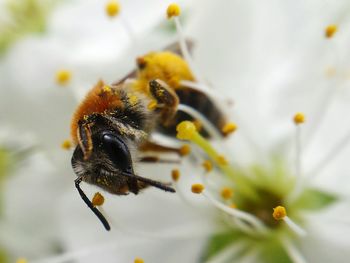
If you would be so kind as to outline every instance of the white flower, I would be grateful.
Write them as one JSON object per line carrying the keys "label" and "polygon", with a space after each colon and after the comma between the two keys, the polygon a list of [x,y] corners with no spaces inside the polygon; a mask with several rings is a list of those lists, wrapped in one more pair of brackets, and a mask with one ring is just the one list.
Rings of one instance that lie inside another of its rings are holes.
{"label": "white flower", "polygon": [[[127,233],[108,238],[102,233],[94,235],[94,239],[112,244],[121,240],[128,243],[127,235],[145,236],[144,229],[150,229],[149,238],[158,236],[160,251],[151,245],[142,256],[148,262],[163,262],[165,257],[182,262],[194,262],[195,254],[200,262],[225,262],[234,260],[241,262],[347,262],[349,257],[346,247],[348,243],[348,221],[350,216],[347,212],[345,199],[349,192],[347,159],[350,122],[343,118],[349,110],[344,98],[348,95],[345,73],[347,60],[344,56],[346,39],[346,19],[339,14],[348,4],[340,1],[335,5],[328,3],[320,4],[282,3],[271,1],[267,3],[226,1],[221,3],[210,2],[193,10],[194,24],[190,35],[196,38],[198,47],[195,51],[195,63],[219,92],[234,100],[230,118],[238,124],[238,130],[225,145],[214,144],[232,162],[232,166],[221,165],[221,169],[199,177],[203,170],[198,162],[196,169],[185,160],[181,171],[182,177],[176,185],[180,199],[187,200],[179,204],[170,196],[150,189],[141,202],[138,198],[128,200],[107,198],[114,205],[108,204],[105,208],[106,214]],[[185,244],[200,244],[208,240],[202,251],[193,250],[187,260],[183,253],[178,253],[174,259],[168,250],[162,248],[170,239],[174,240],[173,250],[182,251],[177,242],[178,238],[184,239]],[[95,254],[97,259],[106,256],[107,260],[119,254],[135,254],[147,245],[137,242],[131,251],[125,251],[125,247],[118,247]],[[94,241],[87,241],[86,232],[73,235],[64,234],[75,251]],[[195,196],[189,192],[192,183],[201,181],[205,186],[204,197]],[[272,217],[273,208],[280,205],[287,206],[287,217],[281,217],[282,221],[277,221]],[[220,195],[220,189],[225,186],[233,188],[233,197],[225,201]],[[326,26],[336,24],[339,30],[332,38],[325,38]],[[296,112],[305,112],[306,122],[298,125],[292,122]],[[198,143],[206,153],[209,146]],[[229,201],[233,201],[237,208],[229,208]],[[180,219],[177,225],[173,223],[174,217]],[[133,223],[141,217],[143,222]],[[184,217],[192,214],[192,220]],[[151,199],[153,195],[161,200]],[[229,148],[230,153],[225,152],[225,148]],[[156,253],[157,257],[148,254]],[[83,240],[79,241],[77,235]]]}
{"label": "white flower", "polygon": [[[344,53],[347,33],[346,28],[347,18],[341,12],[349,5],[344,1],[339,1],[335,4],[312,2],[304,3],[269,1],[264,3],[227,1],[201,3],[193,11],[193,23],[190,35],[196,39],[195,62],[203,74],[201,79],[209,79],[217,91],[234,101],[230,118],[238,124],[238,131],[227,141],[213,143],[233,164],[229,166],[222,164],[213,172],[204,175],[200,165],[185,158],[181,171],[181,179],[176,185],[178,195],[165,194],[156,189],[150,189],[140,197],[117,198],[107,195],[107,203],[103,208],[114,228],[111,233],[103,232],[89,211],[81,209],[82,203],[73,188],[65,191],[59,207],[61,238],[64,250],[72,253],[59,256],[57,263],[74,258],[82,262],[109,261],[131,261],[139,255],[147,262],[224,262],[228,261],[249,262],[347,262],[348,229],[346,225],[349,216],[341,199],[347,196],[349,188],[345,176],[349,171],[346,165],[346,154],[350,123],[343,118],[349,110],[345,99],[348,94],[344,88],[346,84],[346,57]],[[286,205],[288,217],[277,223],[272,216],[272,209],[279,205]],[[204,197],[193,195],[190,191],[192,183],[202,181],[205,186]],[[89,51],[74,49],[72,57],[89,65]],[[101,72],[89,75],[85,84],[80,83],[76,93],[80,96],[83,92]],[[324,29],[331,24],[336,24],[339,30],[331,40],[324,37]],[[293,115],[300,111],[306,113],[306,124],[296,126],[292,121]],[[223,201],[219,192],[224,185],[234,189],[233,197]],[[168,175],[173,167],[157,168],[158,177]],[[145,174],[155,173],[152,167],[138,167]],[[109,54],[105,51],[103,65],[111,65]],[[96,188],[89,187],[87,192],[90,197]],[[210,146],[198,143],[207,153]],[[231,208],[228,201],[233,201],[237,208]],[[304,194],[303,201],[293,203]],[[195,158],[201,162],[201,154]],[[329,253],[330,246],[335,255]],[[344,142],[338,145],[342,137]],[[309,189],[321,189],[316,192]],[[89,72],[86,67],[83,72]]]}

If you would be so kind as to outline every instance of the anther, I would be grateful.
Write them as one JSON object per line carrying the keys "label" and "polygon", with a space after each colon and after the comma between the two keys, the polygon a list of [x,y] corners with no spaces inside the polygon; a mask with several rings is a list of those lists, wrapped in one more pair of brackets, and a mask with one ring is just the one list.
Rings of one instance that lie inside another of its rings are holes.
{"label": "anther", "polygon": [[228,162],[226,158],[222,155],[218,155],[217,158],[217,162],[221,165],[225,165],[223,166],[228,165]]}
{"label": "anther", "polygon": [[297,113],[295,114],[293,119],[295,124],[299,125],[300,124],[304,123],[305,121],[305,116],[304,114],[299,112],[300,113]]}
{"label": "anther", "polygon": [[144,263],[144,260],[141,258],[137,257],[136,259],[135,257],[134,263]]}
{"label": "anther", "polygon": [[191,188],[191,191],[196,194],[198,194],[202,193],[205,188],[204,185],[197,183],[199,184],[193,184]]}
{"label": "anther", "polygon": [[181,123],[177,125],[176,129],[177,133],[176,137],[181,140],[191,140],[196,133],[197,133],[195,125],[192,122],[188,121],[182,121]]}
{"label": "anther", "polygon": [[328,38],[332,38],[334,35],[338,30],[338,29],[337,25],[333,24],[332,24],[328,26],[327,26],[325,30],[325,37]]}
{"label": "anther", "polygon": [[18,258],[16,261],[16,263],[27,263],[28,262],[27,259],[23,258]]}
{"label": "anther", "polygon": [[186,144],[185,144],[181,146],[179,150],[179,152],[181,156],[185,156],[189,154],[190,154],[191,150],[191,149],[190,145]]}
{"label": "anther", "polygon": [[72,75],[70,71],[65,69],[63,69],[56,72],[56,81],[59,85],[63,86],[68,84],[71,79]]}
{"label": "anther", "polygon": [[67,139],[63,141],[61,145],[61,148],[65,150],[69,150],[72,146],[72,142],[68,139]]}
{"label": "anther", "polygon": [[209,172],[213,169],[213,165],[211,161],[207,160],[205,160],[202,164],[202,165],[207,172]]}
{"label": "anther", "polygon": [[237,125],[234,123],[230,122],[226,124],[222,127],[221,131],[222,131],[224,135],[228,135],[236,131],[237,129]]}
{"label": "anther", "polygon": [[276,206],[278,207],[273,208],[273,214],[272,214],[275,220],[280,220],[284,219],[287,215],[287,213],[285,207],[281,206]]}
{"label": "anther", "polygon": [[117,16],[119,14],[120,10],[120,5],[117,1],[113,0],[111,1],[109,1],[106,5],[105,10],[108,16],[113,17]]}
{"label": "anther", "polygon": [[166,14],[167,14],[167,18],[170,19],[170,18],[179,16],[181,12],[181,10],[178,4],[173,3],[168,6]]}
{"label": "anther", "polygon": [[225,188],[222,188],[221,192],[221,196],[224,200],[228,200],[232,198],[233,194],[233,190],[232,189],[228,187],[223,187]]}
{"label": "anther", "polygon": [[177,182],[179,180],[180,176],[180,171],[177,169],[173,169],[171,173],[171,178],[172,176],[173,181]]}
{"label": "anther", "polygon": [[102,206],[104,204],[104,200],[105,200],[102,194],[98,192],[96,192],[93,197],[92,200],[93,207],[94,206]]}

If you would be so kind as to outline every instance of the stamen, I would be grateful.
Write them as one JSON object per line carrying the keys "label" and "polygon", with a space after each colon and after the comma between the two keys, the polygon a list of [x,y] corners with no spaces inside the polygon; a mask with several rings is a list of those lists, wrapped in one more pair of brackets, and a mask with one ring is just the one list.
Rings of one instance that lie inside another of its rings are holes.
{"label": "stamen", "polygon": [[225,124],[223,128],[222,127],[222,131],[225,135],[226,136],[230,134],[231,134],[237,130],[237,125],[234,123],[230,122],[226,124]]}
{"label": "stamen", "polygon": [[66,86],[70,81],[72,77],[72,75],[70,71],[65,69],[63,69],[56,72],[56,80],[57,84],[61,85],[62,86]]}
{"label": "stamen", "polygon": [[326,155],[322,158],[321,158],[317,165],[309,172],[307,173],[309,178],[313,177],[321,173],[326,167],[330,165],[332,161],[333,161],[346,149],[350,142],[350,129],[345,136],[339,140],[329,152],[325,154]]}
{"label": "stamen", "polygon": [[193,108],[183,104],[179,104],[177,108],[178,110],[186,113],[196,119],[201,121],[202,125],[212,138],[217,140],[219,143],[222,138],[222,135],[220,134],[215,126],[203,116],[203,114],[194,109]]}
{"label": "stamen", "polygon": [[213,169],[213,165],[211,161],[207,160],[205,160],[202,164],[202,165],[207,172],[209,172]]}
{"label": "stamen", "polygon": [[293,232],[300,236],[305,236],[306,234],[305,230],[304,230],[299,226],[292,220],[287,216],[287,213],[285,207],[281,206],[277,206],[277,207],[273,209],[273,214],[272,214],[275,220],[283,220],[289,227]]}
{"label": "stamen", "polygon": [[207,193],[203,190],[202,195],[204,196],[209,200],[212,205],[224,212],[232,216],[242,220],[248,223],[253,227],[261,234],[265,234],[267,233],[267,229],[263,223],[262,224],[261,220],[253,215],[243,211],[226,205],[218,201],[212,197]]}
{"label": "stamen", "polygon": [[[228,200],[232,198],[233,194],[233,190],[232,189],[228,187],[223,187],[225,188],[222,188],[221,192],[221,196],[224,200]],[[233,207],[230,205],[231,208],[235,208],[237,207]]]}
{"label": "stamen", "polygon": [[303,123],[305,122],[305,118],[304,114],[299,112],[300,113],[297,113],[295,114],[293,119],[295,123],[296,124],[298,125]]}
{"label": "stamen", "polygon": [[169,5],[167,9],[167,18],[170,19],[170,18],[179,16],[181,12],[180,7],[175,3],[173,3]]}
{"label": "stamen", "polygon": [[328,38],[332,38],[338,30],[337,25],[333,24],[328,26],[327,26],[325,30],[325,37]]}
{"label": "stamen", "polygon": [[61,145],[61,148],[65,150],[67,150],[71,149],[72,145],[72,144],[71,140],[67,139],[63,141]]}
{"label": "stamen", "polygon": [[117,16],[119,14],[120,10],[120,5],[117,1],[113,0],[111,1],[109,1],[106,5],[105,10],[108,16],[113,17]]}
{"label": "stamen", "polygon": [[296,247],[287,239],[283,239],[285,240],[282,240],[282,244],[283,244],[285,248],[287,253],[292,261],[295,263],[307,263],[306,259],[301,255],[300,251],[298,251]]}
{"label": "stamen", "polygon": [[234,172],[232,168],[228,163],[225,157],[217,153],[210,143],[196,131],[194,124],[189,121],[184,121],[177,125],[177,138],[179,139],[190,140],[199,146],[219,167],[227,176],[234,180],[237,186],[237,190],[243,193],[247,196],[252,199],[259,199],[256,193],[252,190],[247,182],[246,178],[239,174]]}
{"label": "stamen", "polygon": [[143,259],[138,257],[139,258],[135,258],[134,263],[144,263],[144,260]]}
{"label": "stamen", "polygon": [[179,152],[181,156],[185,156],[189,154],[190,154],[191,150],[191,149],[190,145],[186,144],[185,144],[181,146],[179,150]]}
{"label": "stamen", "polygon": [[101,194],[102,193],[96,192],[93,197],[92,200],[92,201],[93,206],[101,206],[103,205],[105,200],[103,195]]}
{"label": "stamen", "polygon": [[180,171],[177,169],[173,169],[171,173],[171,178],[172,176],[173,181],[177,182],[179,180],[180,176]]}
{"label": "stamen", "polygon": [[195,67],[192,59],[190,55],[189,49],[186,43],[185,37],[183,31],[182,26],[178,17],[181,13],[180,8],[177,4],[172,4],[168,6],[167,13],[168,19],[173,19],[178,33],[179,42],[181,50],[181,52],[184,58],[188,64],[196,81],[200,82],[204,82],[200,80],[199,75]]}
{"label": "stamen", "polygon": [[202,193],[204,189],[204,185],[197,183],[199,184],[193,184],[191,188],[191,191],[196,194],[198,194]]}

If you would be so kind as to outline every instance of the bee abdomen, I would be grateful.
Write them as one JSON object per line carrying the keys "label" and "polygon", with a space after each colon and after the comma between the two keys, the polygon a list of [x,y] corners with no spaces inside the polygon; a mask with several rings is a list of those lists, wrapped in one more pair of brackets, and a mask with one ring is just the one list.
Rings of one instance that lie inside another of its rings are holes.
{"label": "bee abdomen", "polygon": [[[226,118],[223,112],[219,108],[215,102],[204,93],[194,89],[185,87],[187,88],[177,89],[176,92],[179,98],[181,104],[186,105],[192,108],[200,113],[205,118],[223,135],[222,128],[226,123]],[[161,131],[166,134],[172,136],[176,136],[176,125],[180,122],[185,120],[196,121],[193,117],[186,113],[182,111],[178,111],[175,116],[174,120],[170,126],[164,127],[165,126],[160,127]],[[206,137],[210,137],[207,130],[203,126],[200,130],[201,134]]]}

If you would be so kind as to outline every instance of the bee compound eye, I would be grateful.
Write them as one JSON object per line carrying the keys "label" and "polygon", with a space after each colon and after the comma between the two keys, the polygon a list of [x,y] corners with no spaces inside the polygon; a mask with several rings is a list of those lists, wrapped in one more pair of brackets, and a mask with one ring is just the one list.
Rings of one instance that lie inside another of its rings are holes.
{"label": "bee compound eye", "polygon": [[118,136],[110,134],[104,134],[102,138],[102,149],[108,156],[111,160],[115,166],[123,171],[128,171],[132,170],[132,165],[131,167],[132,162],[130,153],[128,147],[124,141],[120,138],[118,138]]}

